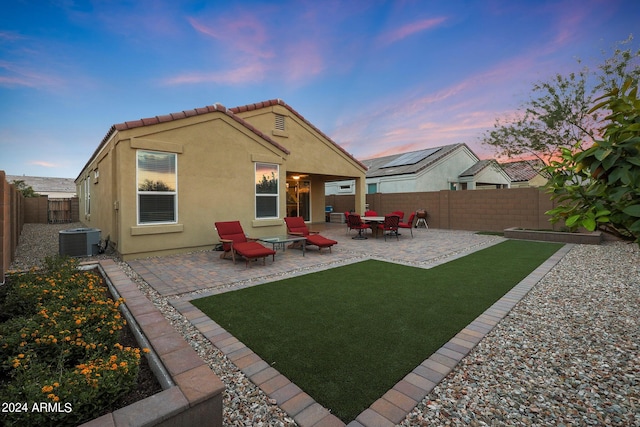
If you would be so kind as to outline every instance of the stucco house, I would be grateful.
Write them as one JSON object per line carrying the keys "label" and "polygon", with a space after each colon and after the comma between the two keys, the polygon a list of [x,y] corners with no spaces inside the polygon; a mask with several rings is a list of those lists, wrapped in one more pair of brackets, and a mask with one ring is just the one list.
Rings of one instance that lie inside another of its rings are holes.
{"label": "stucco house", "polygon": [[[460,190],[490,188],[508,188],[510,184],[510,178],[494,160],[480,160],[465,143],[455,144],[381,157],[361,161],[368,169],[366,175],[367,193],[389,193],[422,192],[446,190]],[[355,181],[328,182],[325,189],[327,195],[334,194],[355,194]]]}
{"label": "stucco house", "polygon": [[511,188],[535,187],[539,187],[543,186],[547,183],[548,179],[541,170],[546,165],[540,160],[520,160],[500,164],[502,167],[509,176],[511,180]]}
{"label": "stucco house", "polygon": [[80,201],[80,219],[86,226],[100,229],[103,238],[108,238],[123,259],[128,259],[211,248],[219,241],[214,226],[215,221],[239,220],[246,234],[254,238],[287,233],[283,218],[288,215],[301,215],[309,223],[325,221],[324,190],[326,182],[349,179],[355,182],[356,210],[363,211],[365,202],[365,166],[353,157],[282,100],[277,99],[228,109],[219,104],[171,114],[116,124],[111,127],[75,181]]}

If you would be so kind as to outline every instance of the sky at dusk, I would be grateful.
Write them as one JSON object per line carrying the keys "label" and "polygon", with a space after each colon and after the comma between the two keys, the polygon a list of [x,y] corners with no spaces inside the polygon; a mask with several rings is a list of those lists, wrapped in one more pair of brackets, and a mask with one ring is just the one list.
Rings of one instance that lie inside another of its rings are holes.
{"label": "sky at dusk", "polygon": [[577,59],[590,66],[600,64],[616,43],[640,32],[640,0],[512,1],[409,1],[352,0],[348,1],[199,1],[159,0],[86,2],[69,0],[29,1],[15,0],[4,6],[0,18],[0,169],[9,174],[75,178],[113,124],[221,103],[230,108],[279,97],[359,160],[454,143],[465,143],[483,159],[494,154],[479,142],[485,130],[492,128],[496,119],[511,115],[529,97],[533,83],[581,69]]}

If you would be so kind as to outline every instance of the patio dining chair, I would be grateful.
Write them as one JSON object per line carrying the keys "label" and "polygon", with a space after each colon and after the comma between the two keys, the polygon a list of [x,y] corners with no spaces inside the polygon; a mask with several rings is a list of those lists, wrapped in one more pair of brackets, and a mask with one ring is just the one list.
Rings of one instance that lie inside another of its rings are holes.
{"label": "patio dining chair", "polygon": [[254,240],[247,238],[239,221],[228,221],[226,222],[215,222],[215,227],[220,238],[223,248],[223,252],[220,257],[224,259],[230,253],[235,265],[235,255],[237,254],[245,258],[246,266],[248,266],[250,260],[261,258],[263,259],[263,265],[265,265],[267,256],[272,255],[272,261],[275,261],[275,250],[267,248]]}
{"label": "patio dining chair", "polygon": [[350,229],[358,230],[358,234],[351,239],[366,239],[368,238],[362,234],[363,230],[370,229],[370,225],[364,223],[361,218],[362,217],[358,214],[353,213],[348,215],[348,225]]}
{"label": "patio dining chair", "polygon": [[404,218],[404,212],[402,211],[394,211],[390,213],[393,214],[400,216],[399,217],[400,221],[402,221]]}
{"label": "patio dining chair", "polygon": [[306,238],[306,245],[317,246],[320,252],[324,248],[329,248],[330,253],[332,246],[338,243],[337,241],[322,236],[316,231],[310,231],[304,221],[303,217],[297,216],[299,217],[286,217],[284,218],[289,234],[294,235],[298,235]]}
{"label": "patio dining chair", "polygon": [[411,236],[413,239],[412,227],[413,229],[413,224],[415,217],[415,213],[412,213],[409,217],[408,221],[404,222],[400,221],[398,224],[398,228],[408,229],[410,230]]}
{"label": "patio dining chair", "polygon": [[397,240],[399,240],[398,228],[399,220],[399,216],[394,214],[385,215],[385,219],[383,224],[379,224],[378,227],[382,231],[386,242],[386,236],[395,234]]}

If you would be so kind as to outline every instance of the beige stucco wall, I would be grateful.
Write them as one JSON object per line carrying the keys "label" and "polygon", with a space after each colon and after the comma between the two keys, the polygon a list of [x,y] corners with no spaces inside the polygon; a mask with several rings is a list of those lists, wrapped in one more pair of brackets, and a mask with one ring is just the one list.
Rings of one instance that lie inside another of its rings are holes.
{"label": "beige stucco wall", "polygon": [[[269,137],[288,148],[291,152],[287,159],[286,166],[288,173],[307,174],[312,183],[311,196],[311,223],[325,222],[325,193],[324,184],[326,180],[352,177],[356,175],[364,179],[365,172],[355,160],[345,155],[343,151],[323,135],[319,133],[303,120],[281,104],[265,108],[238,113],[247,122],[266,133]],[[364,208],[366,192],[364,185],[356,197],[356,204]],[[283,116],[285,125],[284,131],[274,129],[276,114]]]}
{"label": "beige stucco wall", "polygon": [[[326,144],[306,129],[292,121],[290,135],[286,137],[271,137],[293,152],[289,154],[222,112],[213,112],[183,119],[118,131],[78,177],[79,190],[83,186],[82,179],[98,170],[100,178],[91,180],[91,215],[84,217],[84,198],[80,197],[81,220],[88,226],[102,229],[102,237],[109,236],[119,253],[126,259],[211,248],[219,241],[213,222],[239,220],[248,236],[256,237],[286,233],[283,220],[286,204],[286,175],[288,171],[308,174],[312,182],[312,219],[316,222],[324,221],[324,173],[364,177],[364,170],[349,158]],[[178,202],[178,220],[176,224],[137,225],[136,152],[141,150],[177,152]],[[280,193],[280,219],[255,219],[255,162],[275,163],[280,165],[279,177]],[[273,127],[273,114],[271,121],[258,121],[252,126],[271,126],[260,130],[267,134]]]}

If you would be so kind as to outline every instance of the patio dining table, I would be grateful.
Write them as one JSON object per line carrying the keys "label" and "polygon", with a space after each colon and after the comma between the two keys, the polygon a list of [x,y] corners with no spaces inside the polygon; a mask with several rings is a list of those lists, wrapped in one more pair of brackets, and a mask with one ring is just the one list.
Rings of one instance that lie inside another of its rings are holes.
{"label": "patio dining table", "polygon": [[368,223],[370,224],[372,232],[373,237],[378,237],[378,231],[379,233],[378,225],[385,222],[385,217],[383,216],[362,216],[361,218],[363,222]]}

